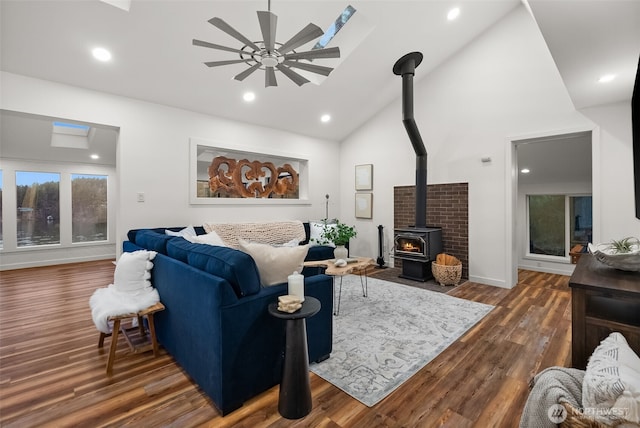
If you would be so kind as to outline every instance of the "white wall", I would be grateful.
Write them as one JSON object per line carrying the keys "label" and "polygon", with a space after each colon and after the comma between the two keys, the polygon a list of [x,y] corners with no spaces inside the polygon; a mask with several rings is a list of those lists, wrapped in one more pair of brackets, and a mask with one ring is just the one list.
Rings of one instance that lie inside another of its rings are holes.
{"label": "white wall", "polygon": [[[3,90],[0,108],[21,112],[65,118],[120,127],[117,161],[119,185],[116,207],[116,238],[118,251],[129,229],[141,227],[199,225],[206,221],[229,222],[288,219],[322,219],[325,214],[325,194],[332,194],[332,210],[335,214],[339,208],[336,191],[339,187],[339,175],[334,172],[339,153],[337,142],[317,139],[194,113],[187,111],[3,72],[0,76]],[[244,148],[252,147],[261,152],[275,151],[309,159],[309,205],[190,205],[188,196],[189,184],[189,141],[191,137],[224,142],[228,146],[240,145]],[[145,203],[137,202],[137,192],[145,193]]]}
{"label": "white wall", "polygon": [[[592,128],[594,124],[575,110],[538,28],[524,7],[520,6],[443,65],[424,77],[417,67],[415,87],[415,117],[428,152],[428,183],[469,182],[469,269],[471,281],[506,287],[512,287],[507,260],[507,207],[507,147],[515,137],[578,128]],[[358,255],[373,255],[377,253],[374,229],[376,224],[383,224],[388,236],[393,232],[393,186],[414,184],[415,157],[401,122],[400,98],[343,142],[340,155],[343,192],[341,218],[356,223],[359,234],[352,247]],[[355,220],[353,213],[353,166],[362,163],[374,163],[374,217],[372,221]],[[600,157],[603,170],[613,167],[614,158],[625,163],[631,155],[631,141],[623,138],[611,155]],[[602,209],[602,219],[607,224],[612,221],[621,222],[616,228],[630,230],[638,222],[631,216],[629,204],[629,214],[613,214],[610,208]],[[619,192],[610,179],[602,179],[603,194]],[[595,110],[592,115],[606,118],[612,119],[616,115]],[[631,184],[622,186],[622,192],[630,198],[632,189]],[[627,125],[612,120],[607,125],[614,129]],[[493,161],[484,165],[480,159],[489,155]],[[401,80],[398,76],[398,94],[401,95]]]}
{"label": "white wall", "polygon": [[602,219],[600,234],[593,236],[596,242],[608,242],[630,236],[640,237],[640,220],[635,218],[632,134],[631,107],[630,102],[625,102],[603,105],[580,110],[581,113],[598,125],[600,137],[599,144],[593,154],[594,172],[598,171],[601,178],[596,184],[600,187],[601,198],[597,208]]}

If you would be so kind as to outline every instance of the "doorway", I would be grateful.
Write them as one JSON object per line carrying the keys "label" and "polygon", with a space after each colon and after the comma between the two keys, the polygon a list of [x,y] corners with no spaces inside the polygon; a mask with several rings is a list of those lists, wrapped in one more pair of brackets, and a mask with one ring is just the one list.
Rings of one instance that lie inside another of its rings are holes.
{"label": "doorway", "polygon": [[[507,162],[507,247],[512,250],[507,252],[507,270],[506,281],[509,288],[517,283],[517,273],[519,268],[537,271],[570,275],[574,268],[568,253],[571,246],[571,232],[564,233],[565,228],[575,234],[576,218],[578,219],[579,232],[593,241],[593,232],[597,233],[599,217],[597,208],[598,187],[593,184],[598,182],[593,153],[597,153],[597,129],[581,129],[564,132],[543,134],[509,139]],[[529,210],[531,199],[538,203],[551,200],[560,207],[562,214],[555,213],[559,221],[566,220],[555,229],[564,234],[555,240],[561,243],[547,246],[553,250],[533,248],[531,235],[535,229],[531,216],[537,216]],[[589,209],[593,207],[590,213],[584,212],[576,213],[575,208],[578,202],[582,203],[580,210],[584,210],[585,201],[589,201]]]}

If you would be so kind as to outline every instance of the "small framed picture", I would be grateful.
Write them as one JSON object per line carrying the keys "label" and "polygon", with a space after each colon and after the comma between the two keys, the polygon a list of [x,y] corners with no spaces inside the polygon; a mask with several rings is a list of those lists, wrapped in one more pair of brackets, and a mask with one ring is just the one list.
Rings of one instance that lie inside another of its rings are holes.
{"label": "small framed picture", "polygon": [[373,193],[355,193],[355,217],[359,218],[372,219],[372,201]]}
{"label": "small framed picture", "polygon": [[355,190],[373,190],[372,182],[373,174],[373,164],[366,164],[364,165],[355,165]]}

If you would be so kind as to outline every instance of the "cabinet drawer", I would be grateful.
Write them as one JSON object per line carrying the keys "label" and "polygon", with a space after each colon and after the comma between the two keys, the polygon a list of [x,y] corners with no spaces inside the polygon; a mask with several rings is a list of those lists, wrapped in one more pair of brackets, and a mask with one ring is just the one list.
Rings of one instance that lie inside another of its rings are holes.
{"label": "cabinet drawer", "polygon": [[600,294],[586,293],[585,310],[587,317],[598,318],[631,326],[640,327],[640,300],[636,299],[630,299],[618,296],[609,296]]}

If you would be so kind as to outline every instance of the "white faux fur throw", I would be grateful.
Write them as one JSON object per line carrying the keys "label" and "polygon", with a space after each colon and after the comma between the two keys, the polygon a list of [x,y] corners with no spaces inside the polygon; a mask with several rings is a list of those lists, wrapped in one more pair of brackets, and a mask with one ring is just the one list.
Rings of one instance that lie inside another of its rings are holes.
{"label": "white faux fur throw", "polygon": [[107,334],[111,332],[107,317],[137,312],[155,304],[160,301],[159,294],[155,288],[146,288],[143,292],[139,292],[135,294],[119,291],[112,283],[108,287],[98,289],[94,292],[89,301],[92,312],[93,321],[96,327],[99,331]]}

